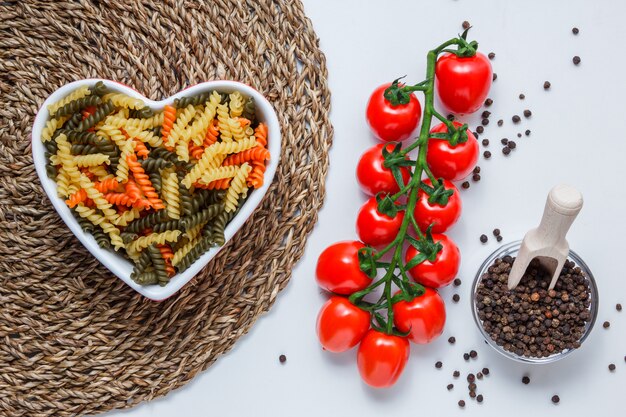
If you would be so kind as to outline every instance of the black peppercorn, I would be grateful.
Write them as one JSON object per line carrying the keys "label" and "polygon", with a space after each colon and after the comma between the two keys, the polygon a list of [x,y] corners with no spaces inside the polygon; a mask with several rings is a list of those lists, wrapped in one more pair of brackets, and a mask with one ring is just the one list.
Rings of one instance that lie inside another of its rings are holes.
{"label": "black peppercorn", "polygon": [[280,364],[281,363],[285,363],[287,359],[285,355],[283,354],[282,353],[279,357]]}
{"label": "black peppercorn", "polygon": [[579,65],[581,61],[581,58],[578,56],[574,56],[572,60],[575,65]]}
{"label": "black peppercorn", "polygon": [[526,385],[530,383],[530,378],[528,376],[524,376],[522,379],[523,384],[527,384]]}
{"label": "black peppercorn", "polygon": [[545,81],[543,85],[543,88],[546,90],[550,89],[551,85],[552,84],[548,81]]}
{"label": "black peppercorn", "polygon": [[448,338],[448,342],[451,344],[453,344],[457,341],[456,340],[454,336],[452,336]]}
{"label": "black peppercorn", "polygon": [[480,241],[483,243],[486,243],[488,241],[488,237],[484,234],[483,233],[480,237]]}
{"label": "black peppercorn", "polygon": [[491,52],[488,54],[488,58],[491,60],[493,60],[495,57],[496,56],[494,52]]}
{"label": "black peppercorn", "polygon": [[560,400],[559,396],[557,395],[553,395],[551,399],[554,404],[558,404]]}

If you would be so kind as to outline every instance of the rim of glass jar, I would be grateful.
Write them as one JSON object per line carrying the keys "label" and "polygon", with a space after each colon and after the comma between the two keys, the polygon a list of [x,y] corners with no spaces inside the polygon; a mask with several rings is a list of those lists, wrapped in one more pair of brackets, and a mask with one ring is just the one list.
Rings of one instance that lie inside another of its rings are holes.
{"label": "rim of glass jar", "polygon": [[[543,364],[552,363],[562,359],[579,349],[568,349],[558,353],[545,357],[540,358],[521,356],[506,350],[497,344],[484,329],[481,321],[478,316],[478,311],[475,296],[477,288],[482,276],[493,262],[496,258],[500,258],[508,255],[512,256],[517,253],[521,244],[521,239],[502,246],[490,254],[481,265],[477,272],[472,285],[472,297],[471,302],[474,321],[486,342],[495,350],[502,355],[515,361],[530,364]],[[595,279],[589,267],[578,254],[570,249],[568,259],[572,261],[585,272],[589,280],[591,294],[591,298],[589,310],[591,314],[590,320],[586,324],[584,333],[579,341],[581,346],[591,332],[597,319],[599,302],[599,298],[598,291]]]}

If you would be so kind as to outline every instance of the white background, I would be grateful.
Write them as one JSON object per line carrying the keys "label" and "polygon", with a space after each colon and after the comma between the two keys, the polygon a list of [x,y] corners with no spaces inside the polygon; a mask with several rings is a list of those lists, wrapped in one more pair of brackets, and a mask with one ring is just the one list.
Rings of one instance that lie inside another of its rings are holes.
{"label": "white background", "polygon": [[[305,0],[305,8],[314,25],[327,58],[332,100],[332,122],[335,128],[325,206],[290,283],[269,314],[259,320],[250,333],[239,340],[232,351],[184,387],[160,399],[110,416],[316,416],[441,415],[520,416],[532,413],[539,416],[625,416],[623,404],[626,384],[626,312],[616,313],[615,302],[626,303],[626,274],[623,269],[626,189],[624,185],[626,146],[626,90],[623,43],[626,38],[626,2],[615,1],[379,1]],[[390,390],[371,390],[359,380],[354,351],[337,355],[321,351],[314,331],[317,312],[325,299],[313,280],[316,260],[321,251],[334,241],[355,238],[354,218],[365,197],[358,190],[353,174],[360,154],[375,143],[364,121],[364,108],[370,92],[379,84],[405,74],[415,83],[423,78],[426,51],[460,32],[463,19],[472,22],[471,38],[478,39],[482,52],[496,51],[493,67],[498,76],[490,95],[494,100],[491,122],[483,136],[491,140],[492,159],[480,161],[482,180],[463,192],[464,213],[460,222],[450,234],[462,250],[460,304],[451,303],[452,287],[442,291],[449,313],[444,336],[429,346],[412,346],[411,358],[398,384]],[[506,242],[518,238],[539,220],[548,189],[560,182],[572,184],[583,192],[586,204],[568,236],[571,245],[591,267],[600,287],[600,313],[596,327],[581,349],[559,363],[540,366],[521,365],[501,357],[483,343],[470,315],[469,286],[481,261],[499,245],[491,238],[486,246],[479,243],[479,236],[499,226]],[[465,374],[488,365],[492,374],[477,385],[485,400],[481,406],[467,397],[467,383],[450,377],[455,368]],[[514,138],[519,146],[509,157],[502,156],[499,140],[503,137]],[[531,108],[533,117],[514,127],[510,116]],[[464,363],[462,353],[477,348],[479,359]],[[515,133],[530,128],[533,135],[517,139]],[[561,403],[555,407],[549,400],[554,393],[561,395]],[[578,68],[571,63],[574,54],[583,58]],[[544,80],[550,80],[553,88],[547,93],[542,87]],[[469,405],[461,411],[456,402],[463,397]],[[532,383],[525,386],[519,381],[527,373]],[[609,373],[607,364],[617,363],[617,372]],[[451,334],[458,340],[454,347],[446,342]],[[287,354],[287,364],[280,365],[278,355]],[[437,359],[444,362],[443,370],[433,368]],[[611,320],[611,329],[602,329],[603,320]],[[499,129],[494,121],[503,118],[506,124]],[[449,382],[456,382],[453,392],[445,390]],[[581,28],[578,37],[571,33],[572,26]],[[523,102],[517,98],[522,91],[527,97]]]}

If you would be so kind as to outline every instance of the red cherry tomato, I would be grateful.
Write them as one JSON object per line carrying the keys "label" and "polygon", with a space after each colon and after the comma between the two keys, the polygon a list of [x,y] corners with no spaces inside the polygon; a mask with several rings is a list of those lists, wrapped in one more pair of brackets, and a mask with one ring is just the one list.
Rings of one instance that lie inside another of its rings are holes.
{"label": "red cherry tomato", "polygon": [[333,244],[323,251],[318,259],[316,270],[316,279],[319,286],[328,291],[339,294],[348,295],[365,288],[371,283],[371,278],[359,269],[358,250],[365,246],[361,242],[355,241],[344,241]]}
{"label": "red cherry tomato", "polygon": [[411,92],[410,101],[406,104],[400,104],[394,107],[384,96],[384,92],[391,84],[390,82],[379,87],[372,93],[367,106],[366,115],[367,121],[372,131],[377,138],[383,141],[402,141],[410,137],[420,121],[421,115],[421,106],[415,95]]}
{"label": "red cherry tomato", "polygon": [[408,340],[405,338],[393,335],[389,335],[372,329],[368,332],[360,343],[357,355],[357,363],[361,377],[368,385],[377,388],[382,388],[392,386],[397,380],[403,371],[409,356],[410,348]]}
{"label": "red cherry tomato", "polygon": [[[448,285],[457,275],[460,265],[460,252],[457,246],[448,236],[441,234],[433,234],[433,240],[442,244],[442,249],[437,255],[435,261],[431,262],[426,260],[407,271],[416,282],[428,287],[439,288]],[[405,261],[407,263],[417,255],[419,251],[410,245],[405,254]]]}
{"label": "red cherry tomato", "polygon": [[444,54],[437,60],[435,71],[436,78],[435,85],[441,103],[453,113],[462,114],[473,113],[480,108],[488,94],[492,81],[492,70],[490,62],[484,54],[478,52],[472,57],[458,57],[453,54]]}
{"label": "red cherry tomato", "polygon": [[404,217],[404,212],[400,211],[392,218],[379,212],[377,208],[377,201],[373,196],[362,206],[358,214],[356,226],[356,230],[360,240],[366,244],[375,247],[385,246],[393,241],[399,230]]}
{"label": "red cherry tomato", "polygon": [[[430,224],[434,224],[431,232],[440,233],[444,232],[454,225],[460,216],[462,208],[462,203],[460,198],[458,189],[449,180],[444,180],[444,187],[446,190],[450,189],[454,191],[452,195],[448,198],[448,203],[444,206],[437,204],[431,204],[428,200],[429,196],[424,191],[420,189],[418,193],[418,200],[414,212],[414,217],[421,230],[426,230]],[[430,179],[426,179],[422,182],[432,187]]]}
{"label": "red cherry tomato", "polygon": [[350,349],[357,345],[363,338],[368,330],[370,325],[370,314],[354,305],[346,298],[337,296],[333,296],[324,304],[319,313],[317,320],[317,331],[318,337],[324,349],[334,352],[342,352]]}
{"label": "red cherry tomato", "polygon": [[410,332],[408,336],[409,340],[415,343],[422,344],[429,343],[442,334],[446,319],[445,303],[437,291],[431,288],[425,287],[425,293],[410,302],[400,301],[393,305],[394,318],[394,322],[397,328],[403,332]]}
{"label": "red cherry tomato", "polygon": [[[447,140],[443,139],[430,138],[428,142],[427,158],[427,162],[432,172],[436,178],[443,178],[452,181],[458,181],[464,178],[470,174],[475,166],[479,155],[479,148],[478,143],[474,135],[467,129],[468,140],[463,143],[458,143],[453,147]],[[432,129],[430,133],[444,133],[448,131],[447,127],[443,122]],[[455,127],[463,126],[457,121],[453,122]]]}
{"label": "red cherry tomato", "polygon": [[[384,158],[382,154],[383,146],[386,146],[388,151],[392,151],[394,146],[391,144],[384,145],[378,144],[367,150],[361,157],[357,166],[356,174],[359,185],[364,192],[372,196],[380,192],[391,194],[395,193],[399,191],[399,187],[390,169],[383,166]],[[404,184],[408,183],[410,176],[408,169],[402,166],[400,169]]]}

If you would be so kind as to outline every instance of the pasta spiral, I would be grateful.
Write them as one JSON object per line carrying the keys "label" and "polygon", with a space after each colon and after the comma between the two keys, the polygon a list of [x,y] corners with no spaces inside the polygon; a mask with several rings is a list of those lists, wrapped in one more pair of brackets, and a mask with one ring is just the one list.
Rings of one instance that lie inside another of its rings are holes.
{"label": "pasta spiral", "polygon": [[180,219],[180,211],[179,188],[178,178],[176,172],[171,172],[166,174],[162,178],[162,194],[165,201],[167,210],[170,218],[175,219]]}
{"label": "pasta spiral", "polygon": [[252,168],[248,163],[243,163],[239,168],[237,173],[233,179],[230,186],[224,199],[225,211],[233,211],[237,208],[239,196],[240,196],[247,192],[246,180]]}

